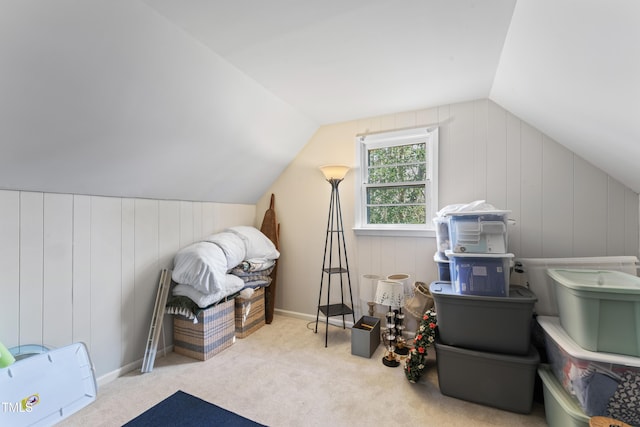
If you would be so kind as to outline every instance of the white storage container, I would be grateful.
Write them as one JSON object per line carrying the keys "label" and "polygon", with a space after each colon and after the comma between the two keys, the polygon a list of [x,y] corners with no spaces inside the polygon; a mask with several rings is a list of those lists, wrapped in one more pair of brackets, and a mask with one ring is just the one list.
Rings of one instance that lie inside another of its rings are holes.
{"label": "white storage container", "polygon": [[560,321],[563,327],[574,341],[587,350],[640,356],[640,277],[616,271],[599,270],[548,269],[547,273],[554,281]]}
{"label": "white storage container", "polygon": [[576,398],[579,405],[587,416],[608,416],[625,422],[632,425],[640,425],[640,358],[617,354],[587,351],[572,340],[562,327],[558,317],[538,316],[537,320],[545,334],[546,351],[554,376],[565,391]]}
{"label": "white storage container", "polygon": [[451,251],[445,251],[450,260],[450,276],[454,291],[459,294],[468,295],[499,296],[506,297],[509,293],[509,283],[511,265],[514,254],[488,254],[466,253],[455,253]]}
{"label": "white storage container", "polygon": [[529,287],[539,298],[533,310],[539,315],[552,316],[558,316],[557,304],[552,280],[545,271],[550,268],[593,269],[620,271],[636,276],[638,258],[634,256],[612,256],[608,257],[587,257],[565,258],[516,258],[515,263],[515,271],[523,274],[519,275],[514,274],[512,279],[519,279],[511,282]]}
{"label": "white storage container", "polygon": [[445,251],[450,249],[449,224],[449,218],[445,216],[446,217],[436,217],[432,220],[434,224],[436,233],[436,238],[437,250],[436,254],[439,254],[442,258],[446,258]]}
{"label": "white storage container", "polygon": [[0,400],[3,406],[0,412],[0,425],[16,427],[23,426],[49,426],[57,423],[96,400],[97,388],[93,366],[85,345],[81,343],[75,343],[70,345],[24,358],[7,367],[0,370]]}
{"label": "white storage container", "polygon": [[508,215],[511,211],[483,211],[481,212],[455,212],[447,213],[449,220],[449,234],[451,251],[459,253],[501,253],[503,254],[507,252],[507,235]]}

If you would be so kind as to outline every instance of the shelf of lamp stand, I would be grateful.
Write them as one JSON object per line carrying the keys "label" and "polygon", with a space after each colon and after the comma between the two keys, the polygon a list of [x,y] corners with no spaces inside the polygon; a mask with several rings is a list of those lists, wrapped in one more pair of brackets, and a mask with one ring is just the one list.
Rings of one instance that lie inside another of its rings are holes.
{"label": "shelf of lamp stand", "polygon": [[348,305],[338,303],[338,304],[325,305],[319,306],[319,310],[327,317],[337,316],[342,315],[348,315],[353,313],[353,311]]}
{"label": "shelf of lamp stand", "polygon": [[346,273],[349,271],[345,268],[339,267],[333,267],[331,268],[324,268],[323,270],[325,273],[332,274]]}

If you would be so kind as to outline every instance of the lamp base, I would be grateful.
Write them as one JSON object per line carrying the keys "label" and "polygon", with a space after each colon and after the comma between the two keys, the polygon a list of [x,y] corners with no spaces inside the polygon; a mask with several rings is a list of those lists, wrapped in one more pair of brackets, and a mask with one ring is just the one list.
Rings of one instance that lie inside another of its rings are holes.
{"label": "lamp base", "polygon": [[374,310],[376,303],[371,301],[372,302],[367,302],[369,308],[368,310],[369,316],[374,316]]}
{"label": "lamp base", "polygon": [[409,352],[409,348],[407,347],[396,347],[395,353],[402,356],[407,355]]}
{"label": "lamp base", "polygon": [[395,357],[389,357],[392,355],[387,355],[382,358],[382,362],[385,366],[390,367],[397,367],[401,364],[400,363]]}

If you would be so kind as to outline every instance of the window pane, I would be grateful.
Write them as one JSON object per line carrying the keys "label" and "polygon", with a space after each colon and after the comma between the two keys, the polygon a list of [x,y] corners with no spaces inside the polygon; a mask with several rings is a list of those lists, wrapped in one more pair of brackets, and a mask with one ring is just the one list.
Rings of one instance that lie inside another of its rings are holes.
{"label": "window pane", "polygon": [[426,178],[426,165],[423,163],[419,164],[411,164],[370,168],[368,169],[369,173],[369,178],[368,183],[372,184],[381,183],[394,183],[407,182],[424,181]]}
{"label": "window pane", "polygon": [[420,186],[405,186],[383,187],[372,187],[367,189],[367,204],[371,205],[394,204],[412,204],[425,203],[426,199],[425,194],[425,189],[424,184]]}
{"label": "window pane", "polygon": [[368,224],[424,224],[426,220],[426,209],[425,205],[420,205],[410,206],[405,205],[401,206],[372,206],[367,208]]}
{"label": "window pane", "polygon": [[426,162],[426,143],[420,143],[418,144],[411,144],[378,148],[368,150],[368,164],[373,167],[377,166],[394,165],[396,164]]}

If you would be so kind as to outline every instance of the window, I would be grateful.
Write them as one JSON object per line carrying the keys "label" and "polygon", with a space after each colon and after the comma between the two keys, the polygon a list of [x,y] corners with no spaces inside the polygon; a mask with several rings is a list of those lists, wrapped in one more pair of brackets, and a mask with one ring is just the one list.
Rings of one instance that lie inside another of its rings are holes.
{"label": "window", "polygon": [[[359,163],[357,185],[358,199],[356,203],[356,232],[363,234],[382,234],[413,235],[417,232],[433,231],[432,219],[437,211],[437,186],[438,128],[420,128],[381,133],[357,137],[357,147]],[[423,235],[431,235],[431,233],[419,233]]]}

